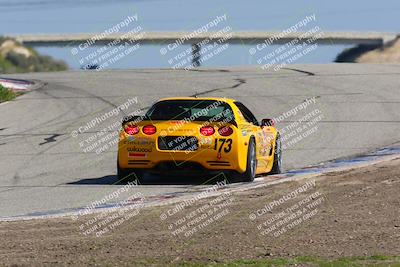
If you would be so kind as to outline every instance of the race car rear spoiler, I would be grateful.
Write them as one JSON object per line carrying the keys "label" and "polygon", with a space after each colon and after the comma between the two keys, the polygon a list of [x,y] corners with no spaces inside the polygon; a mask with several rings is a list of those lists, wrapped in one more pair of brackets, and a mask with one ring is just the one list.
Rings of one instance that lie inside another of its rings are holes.
{"label": "race car rear spoiler", "polygon": [[[123,127],[126,123],[131,122],[138,123],[142,121],[151,120],[144,116],[130,115],[132,116],[127,116],[123,117],[122,121],[121,123]],[[233,120],[231,120],[227,122],[237,127],[237,124],[234,118],[231,119]]]}
{"label": "race car rear spoiler", "polygon": [[130,115],[128,116],[124,116],[121,122],[122,125],[127,124],[125,123],[132,122],[137,123],[142,121],[145,120],[145,116]]}

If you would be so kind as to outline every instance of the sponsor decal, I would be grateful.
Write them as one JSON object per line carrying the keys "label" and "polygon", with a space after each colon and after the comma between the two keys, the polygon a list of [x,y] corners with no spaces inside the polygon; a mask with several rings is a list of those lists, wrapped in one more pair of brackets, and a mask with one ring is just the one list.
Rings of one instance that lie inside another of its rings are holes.
{"label": "sponsor decal", "polygon": [[170,121],[171,124],[185,124],[189,122],[183,120],[179,120],[177,121]]}
{"label": "sponsor decal", "polygon": [[127,148],[128,152],[152,152],[152,148],[135,147],[134,147],[131,147]]}
{"label": "sponsor decal", "polygon": [[198,141],[201,141],[199,142],[202,147],[209,147],[211,146],[213,142],[213,138],[209,138],[205,137],[207,138],[202,138]]}
{"label": "sponsor decal", "polygon": [[152,140],[148,138],[138,137],[129,136],[128,135],[127,140],[124,141],[124,144],[131,145],[135,145],[144,146],[153,145],[155,142]]}
{"label": "sponsor decal", "polygon": [[260,154],[263,156],[266,156],[267,154],[267,149],[264,147],[263,146],[260,150]]}

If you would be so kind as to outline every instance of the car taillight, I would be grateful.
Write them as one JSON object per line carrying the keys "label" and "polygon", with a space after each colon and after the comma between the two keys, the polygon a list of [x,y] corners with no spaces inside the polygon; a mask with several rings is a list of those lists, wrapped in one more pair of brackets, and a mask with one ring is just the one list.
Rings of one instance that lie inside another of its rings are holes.
{"label": "car taillight", "polygon": [[227,126],[223,127],[222,127],[218,129],[218,133],[222,136],[229,136],[233,133],[233,129],[231,127]]}
{"label": "car taillight", "polygon": [[213,134],[214,134],[215,131],[213,127],[211,126],[204,126],[200,128],[200,133],[205,136],[209,136]]}
{"label": "car taillight", "polygon": [[130,135],[134,135],[138,133],[139,131],[139,127],[135,125],[128,125],[124,127],[124,131],[128,134]]}
{"label": "car taillight", "polygon": [[156,127],[153,125],[147,125],[142,128],[143,133],[147,135],[151,135],[156,133]]}

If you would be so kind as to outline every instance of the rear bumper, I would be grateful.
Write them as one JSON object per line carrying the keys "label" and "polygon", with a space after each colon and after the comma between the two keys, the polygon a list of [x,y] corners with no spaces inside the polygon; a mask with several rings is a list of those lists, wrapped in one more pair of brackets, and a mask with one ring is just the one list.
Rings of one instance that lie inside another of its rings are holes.
{"label": "rear bumper", "polygon": [[195,162],[170,162],[164,161],[166,162],[161,162],[156,165],[152,168],[145,168],[139,169],[135,168],[135,170],[139,170],[158,175],[171,176],[182,176],[180,175],[189,176],[195,176],[195,177],[212,175],[213,176],[218,176],[222,174],[223,176],[228,175],[232,173],[237,173],[237,171],[229,169],[214,169],[204,168],[202,165]]}
{"label": "rear bumper", "polygon": [[118,153],[118,159],[120,168],[129,169],[147,169],[155,172],[178,171],[195,171],[199,172],[204,171],[221,171],[226,170],[244,172],[245,170],[240,168],[239,163],[239,156],[234,148],[229,154],[225,153],[220,153],[220,159],[218,156],[218,152],[211,148],[200,148],[196,151],[161,151],[153,148],[134,148],[135,151],[132,151],[132,147],[126,145],[120,142]]}

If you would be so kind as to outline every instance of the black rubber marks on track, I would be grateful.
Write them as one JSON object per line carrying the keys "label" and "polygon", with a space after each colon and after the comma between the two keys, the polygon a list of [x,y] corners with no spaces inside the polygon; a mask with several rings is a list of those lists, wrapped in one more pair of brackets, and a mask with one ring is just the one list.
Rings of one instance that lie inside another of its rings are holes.
{"label": "black rubber marks on track", "polygon": [[233,89],[238,87],[246,83],[246,80],[241,78],[234,79],[236,80],[234,81],[238,82],[233,85],[229,87],[219,88],[212,89],[189,96],[192,97],[198,97],[198,96],[207,94],[215,92],[221,90],[229,89]]}
{"label": "black rubber marks on track", "polygon": [[283,69],[290,70],[306,74],[310,76],[316,76],[314,75],[316,74],[311,72],[298,69],[288,68],[281,68]]}
{"label": "black rubber marks on track", "polygon": [[49,143],[58,141],[55,139],[60,136],[62,135],[60,134],[54,134],[49,137],[47,138],[44,138],[45,142],[39,143],[39,145],[43,145]]}

